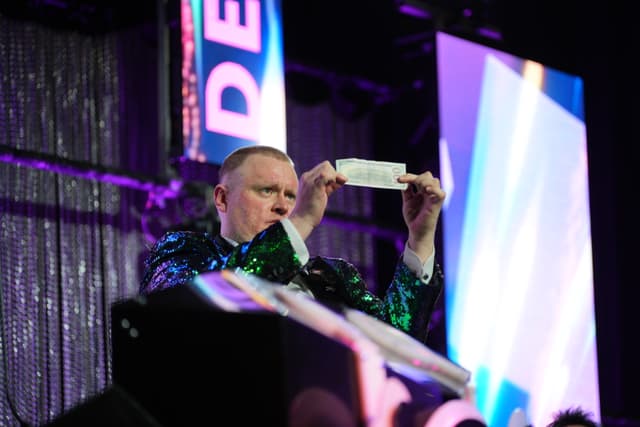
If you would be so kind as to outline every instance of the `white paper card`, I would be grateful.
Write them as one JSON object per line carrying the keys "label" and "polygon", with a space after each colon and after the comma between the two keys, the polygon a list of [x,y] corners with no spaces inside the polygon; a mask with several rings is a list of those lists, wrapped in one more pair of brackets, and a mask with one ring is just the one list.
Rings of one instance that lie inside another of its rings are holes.
{"label": "white paper card", "polygon": [[403,190],[407,188],[407,183],[397,183],[397,178],[406,173],[406,164],[400,163],[378,161],[366,160],[354,158],[336,159],[336,171],[344,175],[348,178],[346,185],[362,186],[367,187],[390,189],[398,189]]}

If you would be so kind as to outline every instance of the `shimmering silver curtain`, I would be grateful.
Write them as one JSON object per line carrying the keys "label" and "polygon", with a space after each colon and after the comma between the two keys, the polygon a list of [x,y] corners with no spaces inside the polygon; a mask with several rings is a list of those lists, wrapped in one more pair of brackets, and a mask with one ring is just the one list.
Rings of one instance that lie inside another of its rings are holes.
{"label": "shimmering silver curtain", "polygon": [[[104,183],[4,162],[0,166],[0,276],[1,320],[0,351],[2,355],[0,397],[0,425],[41,425],[105,388],[110,382],[109,330],[111,302],[135,294],[139,275],[138,260],[145,244],[140,232],[138,221],[125,207],[135,205],[141,193]],[[60,158],[113,167],[120,167],[121,151],[127,149],[126,141],[121,140],[119,107],[120,89],[118,77],[117,45],[115,36],[90,36],[52,30],[31,23],[14,21],[0,17],[0,145],[23,151],[48,154]]]}
{"label": "shimmering silver curtain", "polygon": [[[136,295],[140,275],[140,264],[149,244],[142,233],[139,214],[144,208],[146,193],[99,181],[47,170],[47,165],[25,166],[6,159],[0,163],[0,395],[0,426],[42,425],[107,388],[111,382],[110,333],[110,305],[115,301]],[[145,48],[153,50],[137,34],[110,34],[94,36],[52,29],[34,23],[10,20],[0,14],[0,149],[47,155],[53,158],[150,174],[157,173],[163,156],[151,116],[157,114],[154,90],[155,65],[143,57]],[[310,106],[288,99],[287,112],[289,151],[300,173],[322,160],[344,157],[371,157],[371,117],[366,115],[355,121],[336,117],[328,102]],[[346,258],[359,266],[371,285],[375,289],[375,261],[374,236],[328,221],[308,241],[312,253]],[[358,219],[373,216],[373,195],[369,189],[347,188],[331,197],[329,210]],[[150,91],[141,90],[143,81],[151,85]]]}

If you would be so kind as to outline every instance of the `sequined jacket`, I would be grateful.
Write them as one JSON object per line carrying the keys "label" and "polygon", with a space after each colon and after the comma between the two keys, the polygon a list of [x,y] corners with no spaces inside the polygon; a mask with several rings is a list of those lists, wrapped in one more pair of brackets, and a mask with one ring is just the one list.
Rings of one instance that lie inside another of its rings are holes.
{"label": "sequined jacket", "polygon": [[299,284],[301,280],[311,290],[318,301],[342,304],[364,312],[388,323],[422,342],[426,340],[429,320],[442,288],[443,279],[440,267],[436,263],[433,276],[428,284],[423,283],[407,266],[402,260],[398,261],[393,279],[383,296],[379,297],[367,290],[364,280],[353,265],[339,258],[313,257],[303,266],[290,242],[288,235],[281,223],[276,223],[256,236],[252,241],[233,247],[224,238],[206,233],[187,231],[169,232],[153,246],[145,262],[145,270],[139,293],[144,294],[187,283],[200,273],[238,267],[273,282],[286,284],[294,280]]}

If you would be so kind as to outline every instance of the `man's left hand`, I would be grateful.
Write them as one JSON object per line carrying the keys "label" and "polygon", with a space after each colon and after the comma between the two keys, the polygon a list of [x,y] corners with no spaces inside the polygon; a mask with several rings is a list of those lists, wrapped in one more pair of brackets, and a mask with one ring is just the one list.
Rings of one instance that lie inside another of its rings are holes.
{"label": "man's left hand", "polygon": [[441,188],[439,179],[433,176],[431,172],[427,171],[419,175],[408,173],[399,177],[397,182],[409,184],[407,189],[402,191],[402,206],[403,216],[409,232],[408,245],[420,258],[424,262],[431,254],[434,249],[435,233],[440,212],[446,196],[445,191]]}

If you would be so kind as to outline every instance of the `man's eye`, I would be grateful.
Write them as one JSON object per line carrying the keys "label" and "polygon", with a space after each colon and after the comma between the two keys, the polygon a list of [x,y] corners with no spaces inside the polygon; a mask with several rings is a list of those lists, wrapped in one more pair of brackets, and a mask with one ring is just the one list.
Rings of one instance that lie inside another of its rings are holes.
{"label": "man's eye", "polygon": [[266,195],[269,195],[273,193],[273,190],[270,188],[264,188],[260,189],[260,192]]}
{"label": "man's eye", "polygon": [[296,195],[290,194],[286,195],[286,196],[289,200],[294,201],[296,200]]}

